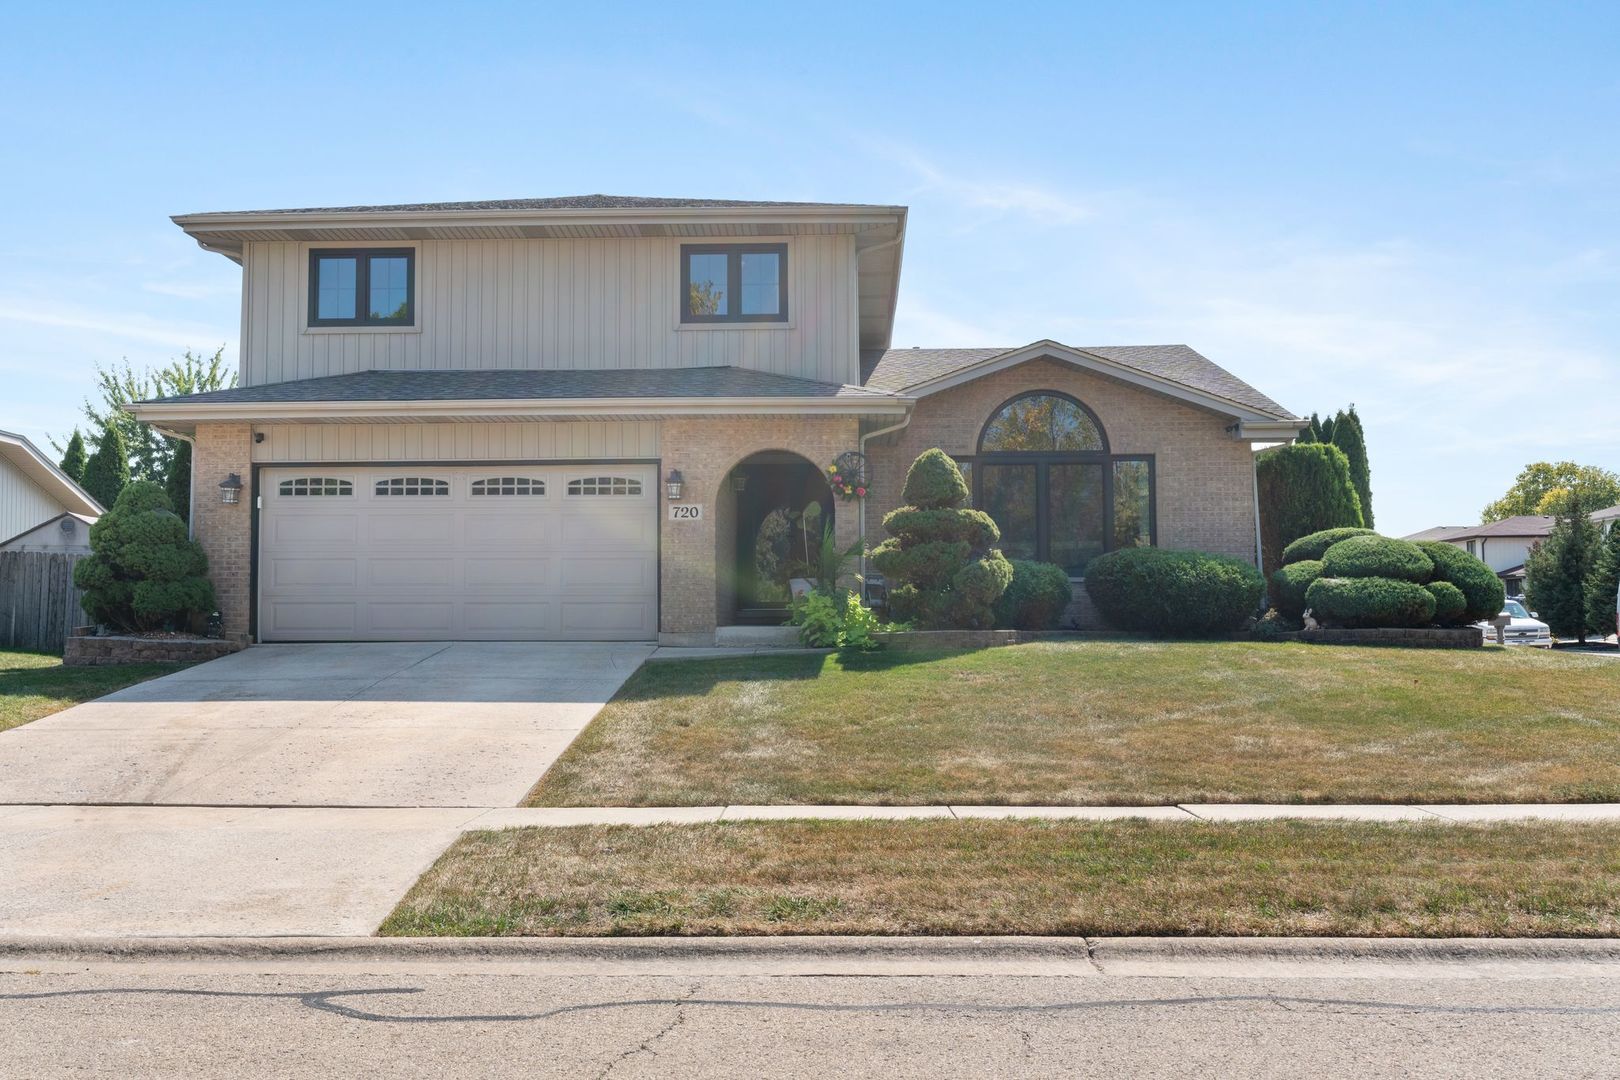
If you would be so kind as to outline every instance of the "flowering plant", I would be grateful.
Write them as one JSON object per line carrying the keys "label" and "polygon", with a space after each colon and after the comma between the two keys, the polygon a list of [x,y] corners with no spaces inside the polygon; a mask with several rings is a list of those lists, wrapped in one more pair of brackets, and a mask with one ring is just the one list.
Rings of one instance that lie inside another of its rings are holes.
{"label": "flowering plant", "polygon": [[829,484],[834,493],[846,500],[866,497],[870,492],[861,469],[854,469],[835,463],[826,467]]}

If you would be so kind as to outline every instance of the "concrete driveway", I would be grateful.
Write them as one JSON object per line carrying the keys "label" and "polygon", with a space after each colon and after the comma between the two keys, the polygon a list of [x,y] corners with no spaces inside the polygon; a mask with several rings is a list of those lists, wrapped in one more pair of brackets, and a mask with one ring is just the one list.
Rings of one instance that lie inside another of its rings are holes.
{"label": "concrete driveway", "polygon": [[652,650],[644,645],[559,643],[412,643],[260,646],[107,696],[23,726],[0,737],[0,803],[256,806],[483,807],[514,805]]}
{"label": "concrete driveway", "polygon": [[426,643],[261,646],[90,702],[0,735],[0,920],[0,935],[336,935],[369,933],[465,825],[494,808],[514,806],[652,649],[623,644]]}

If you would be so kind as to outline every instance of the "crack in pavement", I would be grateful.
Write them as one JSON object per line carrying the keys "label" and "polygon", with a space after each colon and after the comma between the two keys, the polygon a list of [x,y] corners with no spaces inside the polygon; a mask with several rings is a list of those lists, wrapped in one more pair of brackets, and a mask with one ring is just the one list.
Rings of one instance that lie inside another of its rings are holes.
{"label": "crack in pavement", "polygon": [[683,1005],[694,997],[700,986],[695,983],[675,1001],[675,1013],[671,1021],[637,1047],[621,1054],[608,1064],[597,1076],[596,1080],[605,1080],[621,1063],[645,1053],[658,1057],[657,1051],[652,1047],[685,1022]]}
{"label": "crack in pavement", "polygon": [[1486,1015],[1620,1016],[1620,1006],[1508,1005],[1459,1005],[1394,1002],[1360,999],[1260,994],[1127,998],[1003,1005],[963,1002],[834,1003],[694,997],[697,987],[679,997],[649,998],[564,1005],[531,1013],[412,1015],[379,1013],[344,1003],[338,999],[422,994],[424,988],[403,986],[305,991],[227,991],[165,987],[110,987],[0,994],[0,1002],[22,1002],[97,996],[146,996],[291,1001],[310,1009],[348,1019],[378,1023],[498,1023],[533,1022],[618,1009],[675,1006],[676,1019],[625,1058],[646,1049],[684,1022],[684,1010],[693,1007],[841,1013],[929,1012],[1009,1015],[1096,1011],[1148,1007],[1178,1007],[1246,1003],[1267,1003],[1287,1008],[1287,1004],[1382,1011],[1400,1014]]}

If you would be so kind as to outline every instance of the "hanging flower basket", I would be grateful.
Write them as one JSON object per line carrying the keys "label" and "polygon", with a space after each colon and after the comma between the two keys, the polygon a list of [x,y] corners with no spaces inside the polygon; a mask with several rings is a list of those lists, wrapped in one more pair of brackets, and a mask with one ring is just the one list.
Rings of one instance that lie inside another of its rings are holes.
{"label": "hanging flower basket", "polygon": [[829,484],[834,493],[846,501],[864,498],[870,494],[870,488],[865,455],[857,452],[846,452],[825,468]]}

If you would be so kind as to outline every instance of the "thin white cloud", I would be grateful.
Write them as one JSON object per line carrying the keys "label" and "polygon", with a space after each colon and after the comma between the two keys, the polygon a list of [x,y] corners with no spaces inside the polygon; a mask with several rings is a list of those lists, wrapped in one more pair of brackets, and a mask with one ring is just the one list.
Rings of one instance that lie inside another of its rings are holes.
{"label": "thin white cloud", "polygon": [[218,330],[195,324],[165,323],[143,315],[101,314],[68,307],[49,307],[27,304],[15,299],[0,299],[0,323],[11,323],[89,333],[123,341],[162,346],[178,351],[186,347],[203,345],[222,340]]}
{"label": "thin white cloud", "polygon": [[241,282],[163,282],[156,281],[143,283],[142,287],[144,291],[185,300],[205,299],[218,296],[239,295],[241,291]]}
{"label": "thin white cloud", "polygon": [[869,152],[911,173],[918,190],[970,212],[1020,216],[1048,226],[1070,226],[1089,221],[1097,216],[1098,208],[1090,200],[1026,181],[984,176],[940,165],[912,148],[889,140],[871,137],[857,137],[856,142]]}

